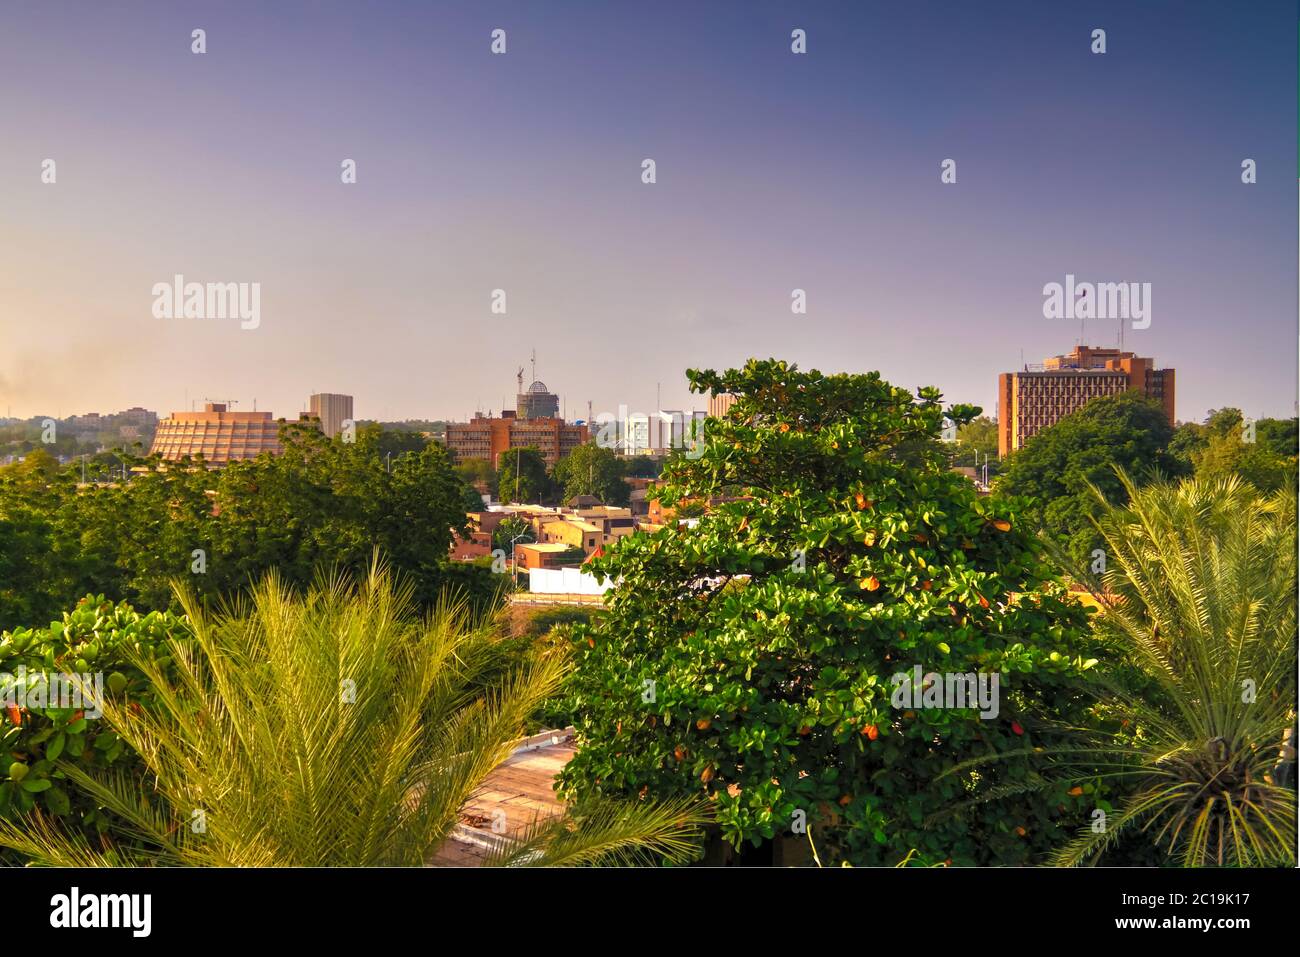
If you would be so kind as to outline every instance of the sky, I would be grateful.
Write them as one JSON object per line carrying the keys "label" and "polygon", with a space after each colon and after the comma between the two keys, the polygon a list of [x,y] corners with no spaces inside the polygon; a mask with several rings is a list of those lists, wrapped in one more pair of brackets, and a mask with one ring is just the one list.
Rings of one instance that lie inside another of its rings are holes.
{"label": "sky", "polygon": [[[665,2],[97,2],[0,2],[0,415],[66,415],[141,405],[164,414],[213,397],[292,417],[315,391],[352,393],[357,418],[454,418],[514,405],[515,373],[536,349],[536,375],[561,397],[570,418],[627,408],[705,408],[686,388],[686,368],[726,368],[771,355],[828,372],[877,370],[898,386],[938,385],[948,400],[994,408],[997,375],[1085,343],[1116,345],[1120,322],[1045,318],[1043,286],[1074,274],[1080,281],[1151,283],[1150,328],[1124,330],[1124,346],[1176,369],[1180,421],[1231,404],[1255,416],[1295,414],[1297,383],[1297,4],[1293,2]],[[153,287],[180,274],[189,282],[260,283],[260,322],[155,316]],[[807,53],[791,52],[791,30],[806,30]],[[807,314],[791,313],[792,290],[806,291]],[[1243,159],[1256,160],[1257,183],[1241,183]],[[506,53],[491,53],[491,31],[505,29]],[[491,313],[493,289],[506,291],[506,314]],[[956,183],[940,182],[943,160],[956,160]],[[204,29],[207,53],[192,53],[192,30]],[[340,181],[345,159],[356,161],[356,183]],[[1106,30],[1106,53],[1091,52],[1096,28]],[[641,181],[645,158],[655,160],[656,183]],[[44,160],[55,160],[55,183],[42,182]]]}

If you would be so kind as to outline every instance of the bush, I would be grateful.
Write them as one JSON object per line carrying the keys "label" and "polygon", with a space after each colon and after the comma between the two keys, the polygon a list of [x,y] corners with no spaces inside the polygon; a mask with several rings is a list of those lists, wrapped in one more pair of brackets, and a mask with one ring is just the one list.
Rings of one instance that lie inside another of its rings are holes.
{"label": "bush", "polygon": [[185,618],[166,612],[138,613],[125,602],[115,605],[101,595],[84,597],[73,610],[43,629],[20,628],[0,634],[0,694],[6,705],[3,726],[3,764],[0,768],[0,818],[11,819],[35,809],[61,819],[68,828],[82,831],[88,836],[108,830],[113,820],[92,795],[72,786],[54,762],[59,759],[74,761],[84,769],[107,769],[143,779],[144,765],[109,725],[73,707],[26,707],[29,698],[17,678],[25,669],[29,688],[34,688],[33,673],[102,674],[103,692],[114,700],[129,701],[132,707],[151,707],[153,689],[140,670],[130,663],[131,652],[145,655],[163,669],[170,667],[169,644],[173,639],[188,640],[190,626]]}

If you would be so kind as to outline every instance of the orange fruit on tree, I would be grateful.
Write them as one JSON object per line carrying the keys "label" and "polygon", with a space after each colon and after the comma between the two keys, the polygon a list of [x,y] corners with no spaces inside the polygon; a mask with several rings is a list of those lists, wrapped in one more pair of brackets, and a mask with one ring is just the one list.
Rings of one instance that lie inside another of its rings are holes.
{"label": "orange fruit on tree", "polygon": [[696,728],[701,731],[707,730],[711,725],[711,720],[707,718],[703,718],[696,721]]}

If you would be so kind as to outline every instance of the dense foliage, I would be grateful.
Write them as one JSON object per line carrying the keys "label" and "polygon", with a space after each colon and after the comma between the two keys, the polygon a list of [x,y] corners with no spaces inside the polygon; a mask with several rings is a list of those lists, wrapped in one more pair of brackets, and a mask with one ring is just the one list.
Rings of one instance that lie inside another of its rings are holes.
{"label": "dense foliage", "polygon": [[[705,793],[713,802],[723,836],[735,845],[810,831],[822,860],[891,865],[903,861],[1003,864],[1030,863],[1061,842],[1083,814],[1081,799],[1064,788],[1042,790],[1014,806],[979,803],[963,818],[942,818],[945,809],[1031,778],[1027,761],[942,778],[959,761],[1025,743],[1050,744],[1055,722],[1087,722],[1082,684],[1094,663],[1084,610],[1050,580],[1017,500],[981,498],[968,480],[948,470],[946,450],[936,441],[944,417],[938,390],[893,388],[877,375],[824,375],[772,360],[752,360],[741,370],[688,372],[693,390],[739,396],[724,420],[709,419],[701,458],[671,457],[660,496],[669,507],[687,498],[719,502],[691,528],[674,524],[656,533],[622,539],[593,568],[617,581],[601,620],[573,629],[579,663],[570,687],[577,701],[580,750],[562,774],[566,793],[661,797]],[[893,677],[916,667],[923,672],[1000,675],[998,714],[983,720],[973,708],[895,707]],[[979,410],[954,406],[947,414],[961,424]]]}
{"label": "dense foliage", "polygon": [[284,453],[215,470],[184,466],[161,469],[155,463],[126,482],[80,486],[78,468],[59,469],[50,456],[35,452],[23,462],[0,470],[0,628],[47,621],[88,592],[158,610],[172,606],[172,579],[186,578],[200,596],[230,595],[274,567],[289,584],[306,585],[318,567],[363,568],[377,546],[398,570],[416,581],[421,601],[431,602],[453,575],[463,579],[465,570],[450,571],[447,558],[452,532],[464,526],[468,490],[452,468],[445,448],[420,441],[420,450],[391,456],[381,453],[385,439],[377,426],[359,428],[354,444],[325,438],[318,430],[291,425],[283,430]]}
{"label": "dense foliage", "polygon": [[499,494],[503,502],[548,504],[556,501],[558,490],[546,467],[545,460],[536,446],[513,448],[500,456],[498,480]]}
{"label": "dense foliage", "polygon": [[[191,635],[187,621],[168,612],[154,612],[142,616],[124,603],[116,605],[99,596],[88,596],[45,628],[20,628],[0,634],[0,696],[9,704],[0,720],[0,819],[9,819],[36,809],[61,821],[61,826],[90,838],[108,830],[115,820],[92,795],[71,783],[59,760],[81,769],[115,772],[140,787],[144,779],[144,765],[108,722],[96,713],[93,682],[87,687],[89,708],[60,707],[50,699],[48,680],[52,674],[101,675],[100,693],[131,708],[154,706],[153,688],[136,662],[144,658],[163,671],[169,668],[172,642],[183,642]],[[39,699],[33,696],[46,681],[45,694]]]}
{"label": "dense foliage", "polygon": [[1091,486],[1097,486],[1109,500],[1123,504],[1125,490],[1116,473],[1117,466],[1135,478],[1139,484],[1188,473],[1188,466],[1167,451],[1173,432],[1159,403],[1134,392],[1099,398],[1036,434],[1007,460],[995,488],[1001,493],[1030,498],[1025,517],[1066,549],[1073,560],[1082,564],[1102,542],[1092,522],[1100,506]]}
{"label": "dense foliage", "polygon": [[[112,812],[117,823],[93,841],[58,817],[26,813],[17,821],[0,820],[0,843],[35,863],[69,866],[142,865],[288,866],[418,866],[429,863],[486,777],[510,754],[531,713],[558,689],[566,662],[556,654],[527,654],[502,663],[499,636],[491,627],[474,625],[459,604],[440,605],[428,617],[419,614],[411,593],[377,565],[358,588],[336,577],[299,596],[271,575],[229,612],[212,614],[190,594],[181,595],[192,629],[182,638],[131,657],[153,693],[143,708],[120,691],[103,705],[114,752],[127,745],[146,769],[145,779],[106,772],[45,745],[49,776],[70,780]],[[683,858],[702,815],[685,801],[658,803],[592,801],[561,817],[523,825],[492,862],[515,864],[631,863]],[[28,786],[34,767],[21,782],[20,794],[43,793]]]}
{"label": "dense foliage", "polygon": [[630,499],[630,487],[623,479],[625,468],[623,462],[617,457],[612,449],[603,448],[594,443],[585,443],[557,462],[552,471],[553,478],[561,490],[561,498],[566,501],[580,495],[593,496],[604,504],[616,506],[627,506]]}
{"label": "dense foliage", "polygon": [[1186,423],[1179,425],[1171,441],[1169,451],[1193,469],[1197,478],[1213,482],[1235,474],[1261,491],[1279,490],[1294,482],[1297,471],[1297,420],[1261,419],[1249,424],[1238,409],[1226,408],[1211,412],[1204,424]]}

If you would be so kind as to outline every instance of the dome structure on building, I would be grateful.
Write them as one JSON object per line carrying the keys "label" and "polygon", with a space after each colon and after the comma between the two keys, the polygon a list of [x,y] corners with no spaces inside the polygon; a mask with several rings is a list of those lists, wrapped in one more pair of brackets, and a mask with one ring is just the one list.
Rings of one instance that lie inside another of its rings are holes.
{"label": "dome structure on building", "polygon": [[550,391],[546,385],[539,380],[534,380],[525,393],[517,395],[517,418],[524,419],[553,418],[559,416],[559,397]]}

